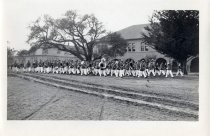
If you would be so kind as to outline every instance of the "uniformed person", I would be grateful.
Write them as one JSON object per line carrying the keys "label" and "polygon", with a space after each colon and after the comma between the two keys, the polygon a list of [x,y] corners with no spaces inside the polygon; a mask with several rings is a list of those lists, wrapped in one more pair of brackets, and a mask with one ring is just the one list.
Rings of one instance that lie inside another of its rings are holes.
{"label": "uniformed person", "polygon": [[174,77],[172,71],[172,65],[169,61],[167,64],[166,71],[166,76],[164,77],[168,77],[170,75],[172,77]]}
{"label": "uniformed person", "polygon": [[81,64],[80,68],[81,72],[81,75],[87,75],[86,62],[85,61],[81,61],[81,63],[79,64]]}
{"label": "uniformed person", "polygon": [[182,67],[181,68],[181,63],[178,63],[178,66],[176,75],[177,77],[180,73],[181,76],[183,76]]}
{"label": "uniformed person", "polygon": [[31,64],[29,60],[28,60],[26,64],[27,70],[27,72],[31,72]]}
{"label": "uniformed person", "polygon": [[124,77],[125,73],[124,75],[125,72],[124,71],[124,62],[123,61],[119,61],[119,77],[122,77],[120,78]]}
{"label": "uniformed person", "polygon": [[107,64],[105,58],[102,58],[100,62],[99,63],[99,69],[100,67],[99,72],[99,76],[103,76],[102,75],[106,76],[106,68]]}
{"label": "uniformed person", "polygon": [[155,66],[153,58],[149,63],[148,65],[149,71],[148,70],[148,75],[149,77],[152,72],[153,76],[155,76]]}
{"label": "uniformed person", "polygon": [[162,73],[165,77],[166,71],[166,64],[162,62],[160,65],[160,76]]}
{"label": "uniformed person", "polygon": [[155,65],[155,76],[157,73],[159,77],[161,75],[160,66],[157,62]]}
{"label": "uniformed person", "polygon": [[145,65],[147,65],[145,61],[146,60],[142,60],[140,70],[142,74],[144,77],[145,79],[147,77],[146,68],[147,66]]}

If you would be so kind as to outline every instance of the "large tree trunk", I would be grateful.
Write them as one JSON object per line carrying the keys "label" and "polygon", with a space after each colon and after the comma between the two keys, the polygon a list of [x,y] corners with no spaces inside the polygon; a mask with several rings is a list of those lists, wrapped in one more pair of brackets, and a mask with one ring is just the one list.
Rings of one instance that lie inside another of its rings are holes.
{"label": "large tree trunk", "polygon": [[93,56],[89,55],[86,57],[86,61],[91,62],[92,61],[92,57]]}
{"label": "large tree trunk", "polygon": [[183,69],[184,75],[188,75],[187,66],[187,60],[183,60],[182,62],[183,66]]}

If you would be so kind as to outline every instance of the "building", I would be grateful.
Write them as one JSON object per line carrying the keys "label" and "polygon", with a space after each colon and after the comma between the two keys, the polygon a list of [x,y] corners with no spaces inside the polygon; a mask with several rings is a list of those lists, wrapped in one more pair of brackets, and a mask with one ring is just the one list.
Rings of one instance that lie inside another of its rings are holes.
{"label": "building", "polygon": [[23,56],[16,56],[15,59],[17,62],[23,62],[21,61],[27,62],[28,60],[30,61],[39,60],[37,61],[41,60],[43,61],[46,60],[66,60],[73,59],[73,60],[77,59],[76,57],[68,52],[63,51],[59,50],[56,48],[50,48],[46,49],[42,48],[35,49],[31,48],[28,52],[29,53]]}
{"label": "building", "polygon": [[[158,52],[154,49],[147,45],[143,43],[142,42],[142,38],[141,33],[145,31],[144,27],[148,25],[149,24],[141,24],[139,25],[134,25],[123,29],[116,32],[119,33],[126,40],[128,44],[127,51],[123,56],[119,56],[115,59],[128,60],[132,60],[136,61],[144,59],[148,57],[154,58],[156,62],[160,64],[162,62],[172,62],[173,70],[176,70],[177,64],[177,62],[172,58],[166,57],[162,54]],[[71,54],[67,52],[61,51],[56,48],[52,48],[46,49],[41,48],[35,49],[31,48],[29,51],[30,53],[24,56],[20,57],[16,57],[17,62],[18,61],[26,61],[31,60],[29,61],[38,60],[55,60],[53,59],[66,60],[70,59],[74,60],[78,58]],[[199,70],[199,58],[197,55],[196,57],[192,57],[188,59],[187,66],[187,71],[190,72],[198,72]],[[97,53],[98,51],[99,53],[99,46],[96,46],[93,51]]]}
{"label": "building", "polygon": [[163,60],[167,61],[171,60],[170,58],[166,57],[162,54],[159,53],[154,49],[143,43],[142,42],[142,38],[141,33],[145,31],[143,28],[149,24],[143,24],[139,25],[134,25],[121,30],[116,33],[122,34],[120,35],[126,40],[128,44],[127,51],[124,56],[118,58],[123,60],[128,59],[132,59],[136,61],[143,59],[149,56],[150,57],[156,58],[156,60]]}
{"label": "building", "polygon": [[[172,70],[175,71],[176,71],[177,67],[177,63],[173,58],[167,57],[162,54],[158,52],[154,49],[147,45],[143,43],[142,42],[142,37],[141,33],[146,31],[145,30],[144,27],[148,26],[148,24],[142,24],[138,25],[133,25],[129,27],[123,29],[119,31],[116,32],[122,35],[121,36],[128,42],[127,52],[122,56],[117,57],[116,59],[120,59],[124,61],[127,60],[132,60],[136,61],[144,59],[150,57],[150,58],[154,58],[156,62],[160,64],[162,62],[172,62]],[[189,58],[188,62],[187,63],[187,71],[190,72],[198,72],[199,70],[199,61],[198,56],[196,57]],[[95,49],[96,52],[99,52],[99,49]]]}
{"label": "building", "polygon": [[[128,47],[127,46],[127,51],[123,56],[119,56],[115,58],[118,59],[120,59],[124,61],[127,60],[132,60],[136,61],[144,59],[148,57],[154,58],[155,60],[160,61],[168,61],[172,60],[171,58],[167,57],[166,57],[162,54],[161,54],[154,49],[143,43],[142,42],[141,32],[145,31],[144,30],[144,27],[148,25],[149,24],[142,24],[140,25],[134,25],[123,29],[119,31],[117,31],[122,37],[123,38],[127,41]],[[98,47],[100,48],[94,50],[96,52],[100,52],[100,49],[102,47]],[[103,45],[104,44],[100,45],[103,46]]]}

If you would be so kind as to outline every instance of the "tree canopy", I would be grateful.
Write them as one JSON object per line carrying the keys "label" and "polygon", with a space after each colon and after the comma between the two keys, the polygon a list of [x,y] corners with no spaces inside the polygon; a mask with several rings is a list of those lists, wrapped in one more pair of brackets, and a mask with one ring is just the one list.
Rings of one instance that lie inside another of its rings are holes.
{"label": "tree canopy", "polygon": [[111,33],[104,37],[100,39],[98,47],[98,51],[99,50],[97,55],[101,56],[106,55],[108,55],[110,57],[114,57],[114,58],[118,56],[122,56],[126,53],[127,49],[126,49],[128,45],[125,39],[122,38],[121,35],[115,32],[116,33]]}
{"label": "tree canopy", "polygon": [[[152,16],[150,20],[150,25],[144,28],[147,31],[142,33],[142,39],[144,43],[152,47],[161,53],[171,57],[182,63],[186,66],[186,62],[189,57],[198,55],[199,53],[199,11],[193,10],[165,10],[161,11],[155,11]],[[186,74],[186,68],[185,70],[184,68],[185,72]]]}
{"label": "tree canopy", "polygon": [[65,15],[60,18],[56,19],[53,18],[47,15],[46,15],[42,18],[38,18],[33,24],[29,26],[30,32],[27,42],[33,46],[36,47],[42,46],[46,48],[52,47],[56,47],[60,50],[68,52],[72,54],[81,60],[85,60],[89,61],[94,59],[94,56],[93,49],[96,44],[100,39],[100,38],[105,36],[106,32],[102,23],[93,15],[87,15],[89,14],[81,15],[76,12],[77,11],[70,10],[65,13]]}
{"label": "tree canopy", "polygon": [[12,65],[14,61],[14,56],[16,51],[13,49],[9,47],[7,47],[7,65],[8,67]]}
{"label": "tree canopy", "polygon": [[28,54],[28,51],[24,49],[22,50],[21,50],[17,52],[17,56],[23,56]]}

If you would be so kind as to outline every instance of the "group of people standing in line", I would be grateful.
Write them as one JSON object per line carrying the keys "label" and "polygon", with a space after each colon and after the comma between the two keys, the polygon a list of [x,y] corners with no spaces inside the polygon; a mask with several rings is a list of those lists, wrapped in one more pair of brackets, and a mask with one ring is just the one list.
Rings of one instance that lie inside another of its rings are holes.
{"label": "group of people standing in line", "polygon": [[[28,61],[25,63],[20,63],[14,62],[11,67],[12,71],[17,72],[23,72],[44,73],[65,74],[83,75],[87,75],[112,76],[121,77],[129,76],[138,77],[142,77],[146,78],[150,76],[161,76],[170,77],[168,76],[174,77],[174,76],[172,72],[172,64],[170,63],[163,62],[159,64],[155,63],[154,59],[152,59],[148,62],[147,62],[143,59],[140,61],[134,62],[136,61],[132,61],[112,60],[108,61],[107,62],[105,58],[100,59],[102,60],[91,61],[91,62],[86,61],[72,60],[65,61],[57,60],[51,60],[41,61],[43,60],[38,61],[36,60],[32,62]],[[177,69],[176,76],[180,75],[183,76],[182,68],[180,63],[179,62]]]}

